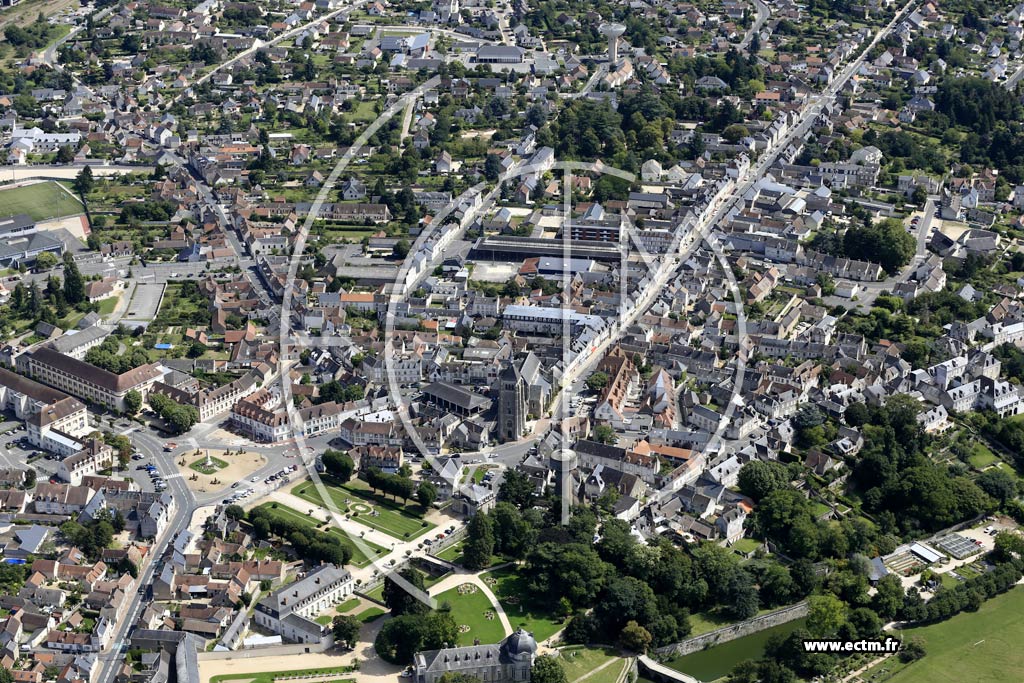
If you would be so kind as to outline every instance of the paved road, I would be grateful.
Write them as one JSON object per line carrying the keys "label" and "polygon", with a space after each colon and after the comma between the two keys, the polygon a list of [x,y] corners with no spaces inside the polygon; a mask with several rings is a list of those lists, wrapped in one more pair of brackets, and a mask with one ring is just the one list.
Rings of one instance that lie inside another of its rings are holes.
{"label": "paved road", "polygon": [[[644,291],[639,293],[633,305],[589,353],[577,355],[568,366],[562,378],[561,390],[576,393],[581,387],[581,382],[592,370],[624,330],[634,323],[657,299],[674,274],[679,264],[683,263],[714,227],[724,220],[742,199],[746,192],[765,174],[781,153],[792,141],[806,136],[826,101],[833,99],[862,65],[871,48],[888,35],[919,0],[909,0],[888,25],[878,31],[875,36],[863,49],[860,56],[847,65],[822,94],[813,96],[804,107],[797,124],[772,147],[767,149],[725,200],[719,204],[706,220],[694,226],[682,238],[678,256],[665,258]],[[555,411],[560,418],[565,413],[564,400]]]}
{"label": "paved road", "polygon": [[138,578],[138,591],[132,596],[123,616],[116,624],[111,646],[100,658],[100,669],[94,679],[95,683],[112,683],[128,648],[128,639],[130,631],[137,621],[145,603],[143,598],[169,545],[180,530],[186,527],[196,507],[195,499],[181,476],[167,476],[178,471],[176,466],[163,451],[163,443],[155,437],[139,431],[133,438],[134,444],[142,453],[150,457],[168,482],[168,490],[175,502],[175,510],[162,535],[151,549],[149,559]]}
{"label": "paved road", "polygon": [[1024,75],[1024,63],[1022,63],[1013,74],[1009,76],[1003,84],[1006,89],[1013,90]]}
{"label": "paved road", "polygon": [[761,0],[753,0],[753,3],[756,15],[753,23],[744,36],[743,40],[739,44],[740,51],[745,51],[748,47],[756,34],[760,33],[765,23],[770,16],[770,8]]}

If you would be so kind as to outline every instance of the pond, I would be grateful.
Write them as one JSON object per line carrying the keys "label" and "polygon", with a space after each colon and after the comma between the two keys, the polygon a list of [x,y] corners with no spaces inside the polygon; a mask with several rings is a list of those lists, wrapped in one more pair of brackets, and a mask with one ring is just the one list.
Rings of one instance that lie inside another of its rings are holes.
{"label": "pond", "polygon": [[712,681],[725,676],[738,664],[746,660],[756,660],[762,656],[766,643],[771,636],[778,634],[786,635],[805,626],[805,618],[783,624],[703,650],[669,660],[667,666],[695,677],[703,682]]}

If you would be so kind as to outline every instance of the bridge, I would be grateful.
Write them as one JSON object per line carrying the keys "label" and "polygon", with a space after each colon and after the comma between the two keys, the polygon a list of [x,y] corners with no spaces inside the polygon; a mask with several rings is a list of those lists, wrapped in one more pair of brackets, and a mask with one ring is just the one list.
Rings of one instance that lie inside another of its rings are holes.
{"label": "bridge", "polygon": [[669,683],[702,683],[698,679],[657,662],[646,655],[641,655],[638,659],[638,664],[652,679]]}

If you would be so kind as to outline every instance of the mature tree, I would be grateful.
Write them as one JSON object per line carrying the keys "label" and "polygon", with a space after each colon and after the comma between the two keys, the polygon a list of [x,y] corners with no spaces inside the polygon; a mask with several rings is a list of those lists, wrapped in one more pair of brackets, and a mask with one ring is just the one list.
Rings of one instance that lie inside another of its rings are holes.
{"label": "mature tree", "polygon": [[867,423],[870,419],[870,412],[864,403],[853,403],[845,410],[843,415],[844,419],[848,425],[857,427]]}
{"label": "mature tree", "polygon": [[760,603],[757,590],[749,573],[742,569],[738,569],[731,576],[728,584],[726,602],[729,612],[738,620],[745,620],[757,615]]}
{"label": "mature tree", "polygon": [[614,445],[617,441],[618,438],[614,429],[614,428],[609,425],[601,424],[594,429],[594,438],[597,442],[610,445]]}
{"label": "mature tree", "polygon": [[456,642],[458,635],[458,628],[454,618],[449,614],[441,611],[418,615],[408,614],[393,618],[384,623],[375,640],[374,645],[376,651],[386,661],[395,664],[405,664],[410,662],[417,651],[439,649],[446,643],[450,644]]}
{"label": "mature tree", "polygon": [[422,481],[419,485],[416,491],[416,496],[418,501],[423,508],[428,508],[438,499],[438,492],[436,487],[431,481]]}
{"label": "mature tree", "polygon": [[1018,497],[1018,487],[1016,477],[1002,470],[993,468],[982,473],[975,481],[980,488],[999,502],[1001,506],[1005,506],[1009,501],[1014,500]]}
{"label": "mature tree", "polygon": [[224,510],[225,517],[235,521],[245,518],[245,509],[235,503],[227,506]]}
{"label": "mature tree", "polygon": [[843,244],[843,252],[847,257],[877,263],[890,275],[897,273],[901,267],[907,264],[914,255],[916,247],[916,239],[906,231],[899,220],[888,218],[870,225],[849,228],[844,235]]}
{"label": "mature tree", "polygon": [[133,389],[127,392],[124,399],[126,412],[130,415],[134,415],[137,414],[142,404],[142,396],[138,391]]}
{"label": "mature tree", "polygon": [[332,628],[335,644],[348,648],[354,648],[357,642],[361,624],[355,617],[346,615],[339,615],[334,617],[332,624]]}
{"label": "mature tree", "polygon": [[66,252],[63,257],[64,269],[64,286],[63,288],[65,300],[72,305],[80,303],[86,300],[85,287],[84,280],[72,255],[71,252]]}
{"label": "mature tree", "polygon": [[915,636],[903,643],[899,656],[900,660],[905,663],[913,662],[924,657],[926,652],[924,639],[919,636]]}
{"label": "mature tree", "polygon": [[728,142],[734,144],[743,138],[749,136],[749,130],[741,124],[732,124],[725,128],[722,133],[722,137]]}
{"label": "mature tree", "polygon": [[495,541],[493,523],[488,515],[478,513],[470,520],[467,531],[467,538],[463,550],[463,563],[468,569],[479,570],[490,566],[495,548]]}
{"label": "mature tree", "polygon": [[905,592],[899,576],[890,573],[880,579],[876,585],[876,593],[872,598],[872,607],[883,619],[890,620],[895,618],[904,604]]}
{"label": "mature tree", "polygon": [[43,252],[38,254],[35,261],[35,266],[38,270],[43,271],[51,269],[58,264],[58,258],[51,252]]}
{"label": "mature tree", "polygon": [[836,597],[829,594],[808,597],[808,608],[807,627],[816,637],[828,637],[835,633],[844,622],[846,608],[844,603]]}
{"label": "mature tree", "polygon": [[418,596],[410,591],[410,587],[419,591],[421,596],[426,593],[424,578],[422,573],[413,567],[408,566],[396,573],[389,574],[385,577],[383,595],[384,602],[394,616],[399,616],[405,614],[423,614],[430,610],[429,605],[421,600]]}
{"label": "mature tree", "polygon": [[498,490],[498,499],[509,502],[521,510],[525,510],[533,505],[536,488],[525,472],[518,470],[508,470]]}
{"label": "mature tree", "polygon": [[116,435],[110,432],[103,433],[103,441],[113,449],[117,455],[120,467],[126,467],[130,459],[132,452],[132,444],[129,438],[123,435]]}
{"label": "mature tree", "polygon": [[536,546],[528,556],[524,571],[530,590],[539,598],[555,605],[563,596],[575,607],[590,607],[601,592],[610,573],[610,567],[603,561],[589,542],[559,543],[545,542]]}
{"label": "mature tree", "polygon": [[629,621],[634,621],[642,625],[650,624],[658,615],[657,601],[653,591],[645,582],[633,577],[623,577],[614,580],[608,585],[594,609],[594,615],[603,631],[613,637],[621,631]]}
{"label": "mature tree", "polygon": [[403,238],[397,241],[393,247],[393,257],[400,259],[405,259],[408,255],[411,247],[410,243],[407,239]]}
{"label": "mature tree", "polygon": [[773,491],[788,487],[789,475],[785,466],[777,462],[767,462],[755,459],[743,465],[738,476],[738,482],[741,492],[757,501],[765,497]]}
{"label": "mature tree", "polygon": [[788,604],[797,596],[798,588],[788,568],[780,564],[772,562],[765,566],[758,580],[760,600],[767,606],[776,606]]}
{"label": "mature tree", "polygon": [[501,173],[502,169],[501,161],[500,157],[494,154],[488,154],[485,159],[484,166],[484,175],[487,180],[493,182],[497,180]]}
{"label": "mature tree", "polygon": [[91,166],[86,165],[78,174],[73,182],[73,187],[83,198],[90,193],[94,185],[93,172]]}
{"label": "mature tree", "polygon": [[531,683],[567,683],[567,678],[564,670],[560,662],[557,658],[550,655],[543,655],[536,658],[531,669],[530,676]]}
{"label": "mature tree", "polygon": [[646,653],[652,642],[652,636],[650,632],[635,621],[631,620],[623,627],[619,636],[619,641],[624,648],[641,654]]}
{"label": "mature tree", "polygon": [[1020,558],[1024,558],[1024,536],[1012,531],[1001,531],[996,534],[994,547],[996,556],[1005,560],[1009,560],[1015,557]]}
{"label": "mature tree", "polygon": [[350,480],[355,468],[354,462],[347,452],[333,449],[329,449],[324,452],[321,458],[325,471],[334,478],[343,483]]}
{"label": "mature tree", "polygon": [[535,537],[535,533],[531,524],[513,504],[503,501],[499,501],[489,515],[493,524],[496,552],[511,557],[522,558],[532,544]]}
{"label": "mature tree", "polygon": [[587,378],[586,383],[587,386],[591,391],[598,392],[608,385],[609,379],[608,375],[606,373],[598,371],[593,373]]}

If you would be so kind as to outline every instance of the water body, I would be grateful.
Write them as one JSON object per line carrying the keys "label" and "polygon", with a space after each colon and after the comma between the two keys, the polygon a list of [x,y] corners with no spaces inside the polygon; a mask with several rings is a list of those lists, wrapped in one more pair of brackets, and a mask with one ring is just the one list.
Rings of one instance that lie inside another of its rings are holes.
{"label": "water body", "polygon": [[690,675],[702,681],[708,682],[724,677],[738,664],[746,660],[757,660],[763,655],[766,643],[771,636],[778,634],[787,635],[804,626],[807,619],[801,619],[783,624],[703,650],[669,660],[667,666]]}

